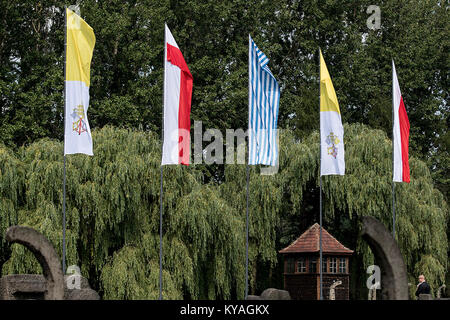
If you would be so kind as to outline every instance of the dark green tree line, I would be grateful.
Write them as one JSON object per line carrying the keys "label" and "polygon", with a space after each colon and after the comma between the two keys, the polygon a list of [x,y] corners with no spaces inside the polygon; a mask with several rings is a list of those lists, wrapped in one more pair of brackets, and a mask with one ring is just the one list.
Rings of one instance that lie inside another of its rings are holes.
{"label": "dark green tree line", "polygon": [[[161,132],[163,34],[164,22],[168,24],[185,56],[194,77],[192,120],[202,120],[205,128],[247,128],[247,45],[249,32],[270,59],[270,67],[282,86],[279,127],[293,129],[297,137],[302,138],[318,128],[318,76],[317,49],[321,47],[332,76],[345,121],[364,123],[383,130],[391,137],[391,58],[396,61],[399,79],[411,124],[411,153],[426,161],[440,190],[447,196],[448,106],[448,4],[444,1],[379,1],[381,13],[381,29],[369,30],[366,24],[369,0],[337,1],[301,1],[287,0],[265,1],[157,1],[153,0],[111,1],[80,0],[79,4],[82,16],[93,28],[97,38],[92,65],[91,100],[89,118],[92,129],[110,125]],[[22,146],[43,137],[62,139],[64,40],[64,23],[63,6],[73,4],[65,1],[13,1],[2,1],[0,5],[0,138],[8,146]]]}
{"label": "dark green tree line", "polygon": [[[425,185],[398,187],[405,192],[411,188],[428,197],[427,203],[401,209],[406,211],[429,206],[443,207],[440,200],[430,200],[433,183],[448,201],[449,153],[449,121],[448,94],[449,46],[448,1],[379,1],[382,28],[370,31],[366,24],[369,0],[340,1],[336,0],[214,1],[205,2],[160,0],[108,1],[80,0],[81,16],[93,27],[97,39],[91,70],[91,104],[88,112],[91,128],[98,129],[108,125],[142,131],[157,140],[161,131],[164,22],[170,27],[185,57],[194,78],[191,120],[203,121],[203,128],[247,128],[247,46],[249,33],[270,59],[269,66],[282,87],[279,127],[290,129],[293,141],[301,141],[299,145],[289,143],[289,164],[274,180],[251,171],[252,212],[261,212],[261,220],[251,227],[251,287],[253,292],[281,282],[277,250],[317,220],[318,191],[314,171],[317,165],[310,136],[319,126],[317,49],[321,47],[336,89],[344,122],[365,124],[380,131],[362,131],[384,140],[391,137],[391,59],[395,60],[399,79],[411,126],[410,151],[412,162],[423,160],[430,172],[421,167],[420,177],[427,177]],[[39,228],[56,244],[60,246],[62,147],[59,142],[63,138],[64,6],[74,4],[63,0],[0,1],[0,142],[7,146],[1,148],[1,237],[6,226],[20,222]],[[157,288],[156,221],[159,188],[144,184],[159,178],[153,171],[158,165],[158,146],[145,144],[143,135],[140,140],[144,145],[129,153],[139,155],[143,147],[152,159],[151,175],[141,176],[136,173],[144,164],[130,175],[127,161],[135,161],[110,145],[99,162],[76,156],[70,161],[72,185],[79,189],[68,189],[72,205],[68,231],[70,260],[80,264],[94,286],[109,298],[155,297]],[[245,203],[241,189],[245,184],[243,166],[194,166],[186,171],[167,170],[176,176],[192,175],[197,187],[181,184],[182,194],[167,195],[167,210],[177,208],[179,214],[192,203],[197,204],[196,210],[209,218],[203,238],[194,243],[176,232],[177,223],[164,240],[180,244],[177,250],[171,253],[174,263],[165,270],[168,297],[240,297],[242,286],[243,269],[235,270],[234,262],[243,258],[243,251],[229,252],[239,238],[225,238],[226,249],[212,237],[217,231],[218,216],[206,214],[206,205],[223,208],[237,218],[229,228],[243,228],[242,214]],[[328,228],[347,241],[349,247],[361,247],[365,263],[371,259],[366,247],[355,239],[358,224],[352,213],[371,205],[370,214],[383,214],[383,221],[389,226],[388,180],[363,186],[372,199],[361,197],[360,202],[334,190],[330,194]],[[437,286],[442,274],[441,248],[430,256],[430,244],[422,238],[442,229],[414,229],[434,222],[424,211],[423,220],[407,220],[410,240],[403,233],[402,240],[410,242],[408,273],[429,269]],[[7,271],[35,270],[35,260],[22,258],[26,251],[16,252],[5,267]],[[2,264],[10,256],[9,247],[2,242]],[[362,260],[355,259],[356,277],[361,277]],[[383,187],[384,206],[372,203],[380,200],[380,182]],[[96,188],[104,184],[113,186],[109,194]],[[385,162],[378,172],[386,174],[390,167]],[[196,220],[180,222],[184,226],[195,225]],[[149,265],[138,270],[133,267],[149,261]],[[107,130],[97,133],[108,140]],[[340,202],[335,191],[348,201]],[[391,156],[383,149],[384,160]],[[120,190],[128,182],[130,190]],[[83,204],[96,209],[83,210]],[[187,270],[180,279],[181,267]]]}

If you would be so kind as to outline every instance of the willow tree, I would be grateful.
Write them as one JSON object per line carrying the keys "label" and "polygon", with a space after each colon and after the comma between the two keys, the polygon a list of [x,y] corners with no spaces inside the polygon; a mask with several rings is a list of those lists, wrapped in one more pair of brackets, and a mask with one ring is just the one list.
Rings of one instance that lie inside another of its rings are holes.
{"label": "willow tree", "polygon": [[[154,134],[106,127],[93,133],[94,147],[94,156],[77,155],[67,156],[67,265],[78,265],[93,287],[101,291],[104,298],[127,299],[149,299],[158,297],[159,265],[159,188],[160,142]],[[243,245],[243,225],[237,213],[221,198],[216,186],[203,185],[201,173],[196,167],[165,167],[164,178],[164,285],[164,298],[220,298],[243,297]],[[1,149],[2,168],[6,173],[1,175],[2,217],[2,232],[8,225],[17,223],[30,226],[42,232],[54,245],[58,252],[62,253],[62,210],[63,146],[61,142],[45,139],[20,150],[15,158],[11,151]],[[3,274],[41,272],[39,265],[32,255],[20,245],[13,245],[11,257],[3,267]],[[23,199],[22,203],[16,202],[20,195]],[[17,219],[8,218],[17,215]]]}
{"label": "willow tree", "polygon": [[[352,267],[352,298],[367,298],[364,288],[367,277],[365,271],[367,266],[374,263],[373,256],[368,246],[360,236],[360,216],[373,216],[383,223],[388,229],[392,231],[392,144],[385,133],[359,124],[345,125],[345,146],[346,172],[345,176],[323,176],[324,208],[324,226],[347,246],[355,250]],[[447,255],[448,243],[446,233],[448,214],[448,208],[441,193],[435,188],[429,171],[425,163],[412,156],[410,160],[411,176],[411,183],[397,184],[395,189],[397,222],[396,227],[396,237],[407,266],[409,282],[415,285],[418,274],[424,273],[434,290],[444,282],[447,269]],[[279,250],[297,238],[305,229],[318,220],[319,204],[319,136],[316,131],[303,141],[297,141],[288,130],[281,135],[280,172],[272,178],[275,191],[282,197],[273,197],[280,202],[270,204],[278,208],[280,224],[271,227],[278,229],[278,244],[270,250]],[[261,212],[267,203],[258,203],[253,210]],[[253,188],[266,189],[262,181],[254,184]],[[228,180],[237,180],[236,175]],[[261,219],[265,216],[260,212]],[[281,272],[279,265],[277,272]]]}
{"label": "willow tree", "polygon": [[[278,173],[272,176],[262,176],[258,167],[250,169],[249,227],[250,292],[258,294],[269,286],[282,287],[282,263],[277,251],[286,246],[319,218],[319,134],[315,132],[302,141],[295,138],[291,131],[285,130],[281,133],[280,165]],[[392,144],[385,133],[359,124],[345,125],[346,176],[323,176],[324,208],[324,226],[347,246],[355,250],[352,266],[352,298],[365,298],[366,268],[375,262],[371,251],[360,235],[360,216],[373,216],[382,222],[388,229],[392,230]],[[412,156],[410,162],[412,179],[410,184],[398,184],[396,188],[397,240],[406,263],[410,282],[414,284],[418,273],[425,273],[432,287],[436,288],[444,282],[447,265],[447,249],[446,222],[448,218],[448,208],[441,193],[435,188],[426,164]],[[231,165],[225,169],[225,181],[220,187],[222,196],[245,220],[246,196],[245,166]]]}
{"label": "willow tree", "polygon": [[[410,283],[415,284],[418,274],[425,273],[430,284],[435,289],[445,281],[445,274],[447,270],[447,249],[446,222],[448,218],[448,208],[441,193],[434,186],[431,175],[425,163],[414,157],[410,157],[411,183],[396,184],[395,192],[396,228],[396,238],[406,264]],[[346,127],[346,159],[347,171],[345,176],[340,179],[326,178],[324,192],[329,201],[326,207],[331,220],[338,212],[347,212],[350,218],[366,215],[373,216],[385,224],[387,228],[392,229],[392,196],[391,192],[392,170],[391,156],[392,152],[392,144],[383,132],[362,126],[355,125]],[[365,256],[369,251],[359,236],[356,242],[357,254]],[[370,261],[370,257],[363,260],[366,267]]]}
{"label": "willow tree", "polygon": [[0,144],[0,269],[7,259],[10,253],[9,247],[3,236],[7,228],[11,225],[17,224],[18,220],[18,209],[22,199],[23,185],[23,168],[22,164],[13,153],[11,150]]}
{"label": "willow tree", "polygon": [[[93,132],[94,156],[76,155],[67,157],[67,265],[78,265],[91,284],[106,299],[156,299],[158,295],[159,267],[159,171],[161,143],[155,134],[107,127]],[[226,165],[225,180],[220,183],[204,183],[204,165],[168,166],[164,167],[164,183],[163,294],[165,299],[216,299],[243,298],[245,283],[245,218],[246,214],[245,165]],[[298,141],[290,131],[286,130],[281,133],[279,172],[271,176],[262,176],[258,167],[252,167],[250,173],[250,244],[249,248],[250,292],[258,294],[267,287],[281,287],[282,266],[278,252],[318,219],[319,149],[319,136],[316,131],[306,139]],[[348,247],[355,250],[352,266],[352,298],[366,298],[361,290],[365,284],[367,266],[375,262],[367,244],[361,240],[359,218],[367,214],[376,218],[392,229],[391,166],[391,142],[383,131],[357,124],[345,125],[346,175],[323,177],[324,205],[324,226]],[[0,199],[1,253],[3,261],[10,258],[3,266],[2,273],[35,273],[41,271],[35,258],[20,245],[7,246],[3,239],[5,227],[16,223],[33,227],[46,235],[61,255],[62,231],[62,200],[63,146],[61,142],[45,139],[14,152],[0,147]],[[397,240],[406,263],[410,280],[413,284],[418,273],[424,273],[434,289],[443,282],[447,268],[447,247],[446,226],[448,209],[441,193],[434,188],[430,173],[423,162],[411,157],[411,183],[396,186]]]}

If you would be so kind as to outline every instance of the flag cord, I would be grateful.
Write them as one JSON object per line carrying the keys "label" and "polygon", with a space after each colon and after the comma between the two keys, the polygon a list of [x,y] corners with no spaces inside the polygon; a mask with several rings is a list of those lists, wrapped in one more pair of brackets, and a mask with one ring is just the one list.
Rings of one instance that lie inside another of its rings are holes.
{"label": "flag cord", "polygon": [[246,202],[246,260],[245,279],[245,300],[247,300],[248,296],[248,276],[249,248],[249,165],[247,165],[246,170],[246,186],[247,184],[246,193],[247,197]]}

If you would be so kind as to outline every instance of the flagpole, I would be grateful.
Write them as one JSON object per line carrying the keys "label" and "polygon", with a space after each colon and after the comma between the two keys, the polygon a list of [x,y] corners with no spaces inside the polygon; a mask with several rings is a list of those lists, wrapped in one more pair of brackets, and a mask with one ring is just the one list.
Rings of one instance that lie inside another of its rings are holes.
{"label": "flagpole", "polygon": [[[321,166],[320,168],[321,160],[321,142],[320,140],[319,147],[319,163],[320,185],[320,206],[319,221],[320,225],[319,232],[319,260],[320,264],[319,268],[320,272],[320,300],[323,300],[323,270],[322,266],[323,262],[322,241],[322,183]],[[320,104],[321,100],[320,89],[320,62],[321,64],[320,55],[320,46],[319,48],[319,52],[318,56],[319,60],[319,115],[320,113]],[[321,136],[319,133],[319,140]]]}
{"label": "flagpole", "polygon": [[[162,244],[163,240],[162,235],[162,230],[163,208],[163,166],[161,163],[160,170],[160,224],[159,228],[160,240],[160,253],[159,262],[160,266],[159,275],[159,300],[162,300],[162,260],[163,251]],[[162,116],[162,136],[161,134],[162,147],[163,149],[164,137],[164,98],[165,72],[166,50],[166,23],[164,26],[164,44],[163,67],[163,81]]]}
{"label": "flagpole", "polygon": [[250,168],[248,164],[247,165],[246,170],[247,182],[246,195],[247,193],[246,206],[246,257],[245,278],[245,300],[249,299],[248,298],[248,274],[249,254],[249,172]]}
{"label": "flagpole", "polygon": [[[248,259],[249,243],[249,165],[247,161],[246,172],[246,256],[245,279],[245,298],[247,301],[248,295],[248,263],[249,257]],[[248,51],[249,49],[248,60],[248,102],[250,107],[250,89],[251,82],[250,76],[251,60],[250,56],[251,50],[251,38],[249,33]],[[249,108],[249,131],[250,129],[250,108]],[[248,150],[248,160],[250,157],[250,150]],[[250,148],[250,140],[247,142]],[[250,138],[250,131],[248,137]]]}
{"label": "flagpole", "polygon": [[319,220],[320,220],[319,238],[320,262],[320,300],[323,300],[323,271],[322,267],[323,261],[322,239],[322,176],[320,176],[320,216]]}
{"label": "flagpole", "polygon": [[63,257],[62,262],[63,274],[65,274],[65,270],[66,270],[65,266],[66,250],[66,211],[66,162],[66,157],[64,154],[64,175],[63,194]]}
{"label": "flagpole", "polygon": [[[392,129],[393,127],[392,136],[392,174],[394,174],[394,88],[393,71],[394,63],[392,59]],[[395,193],[395,183],[393,178],[392,183],[392,201],[393,221],[393,228],[392,232],[394,240],[395,240]]]}
{"label": "flagpole", "polygon": [[159,300],[162,300],[162,256],[163,252],[162,245],[162,222],[163,216],[162,218],[163,208],[163,167],[161,164],[160,171],[160,225],[159,227],[160,241],[159,268],[160,266],[159,275]]}
{"label": "flagpole", "polygon": [[[66,271],[65,263],[66,257],[66,199],[66,159],[65,150],[63,150],[64,154],[63,187],[63,251],[62,264],[63,276]],[[64,34],[65,36],[64,47],[65,51],[64,62],[64,90],[63,94],[64,100],[64,119],[63,123],[64,127],[64,142],[65,140],[65,135],[66,127],[65,123],[66,119],[66,106],[67,102],[66,95],[66,74],[67,52],[67,8],[66,6],[64,12],[65,20],[65,30]],[[65,149],[65,143],[63,147]]]}
{"label": "flagpole", "polygon": [[392,183],[392,199],[393,215],[393,230],[392,232],[394,240],[395,238],[395,225],[396,221],[395,216],[395,185],[393,181]]}

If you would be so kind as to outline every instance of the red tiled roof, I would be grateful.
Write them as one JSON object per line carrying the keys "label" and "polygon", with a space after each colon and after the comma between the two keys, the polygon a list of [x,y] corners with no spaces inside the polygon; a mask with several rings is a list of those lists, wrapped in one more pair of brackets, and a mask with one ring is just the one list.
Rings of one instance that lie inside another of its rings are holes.
{"label": "red tiled roof", "polygon": [[[319,224],[315,223],[297,239],[287,247],[279,251],[279,253],[298,253],[319,252],[320,249],[319,244],[320,232],[320,228]],[[322,227],[322,249],[324,253],[333,253],[352,254],[354,251],[349,249],[344,246],[338,241]]]}

